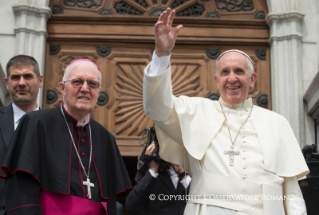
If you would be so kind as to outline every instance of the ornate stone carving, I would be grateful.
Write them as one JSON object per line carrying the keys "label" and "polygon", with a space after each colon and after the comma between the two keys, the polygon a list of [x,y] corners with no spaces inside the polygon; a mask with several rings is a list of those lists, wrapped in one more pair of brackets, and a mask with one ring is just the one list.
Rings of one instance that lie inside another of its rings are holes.
{"label": "ornate stone carving", "polygon": [[211,93],[206,97],[212,100],[219,100],[220,96],[219,94],[215,93]]}
{"label": "ornate stone carving", "polygon": [[263,19],[261,20],[265,19],[265,15],[264,11],[257,11],[254,16],[255,19]]}
{"label": "ornate stone carving", "polygon": [[61,5],[53,5],[52,10],[52,14],[63,14],[64,11]]}
{"label": "ornate stone carving", "polygon": [[55,90],[51,89],[48,89],[47,92],[47,101],[45,101],[49,104],[52,104],[56,102],[58,98],[58,94]]}
{"label": "ornate stone carving", "polygon": [[105,9],[101,9],[98,13],[98,14],[103,15],[112,15],[112,11],[109,9],[103,8]]}
{"label": "ornate stone carving", "polygon": [[50,45],[50,55],[55,55],[59,53],[61,49],[60,45]]}
{"label": "ornate stone carving", "polygon": [[111,47],[105,46],[98,46],[96,50],[97,50],[97,54],[102,57],[104,57],[108,56],[111,52],[112,48],[111,50]]}
{"label": "ornate stone carving", "polygon": [[219,14],[214,11],[209,12],[206,16],[206,17],[215,18],[219,18],[220,17]]}
{"label": "ornate stone carving", "polygon": [[219,10],[222,11],[234,12],[241,11],[250,11],[254,9],[253,2],[252,0],[215,0],[216,5]]}
{"label": "ornate stone carving", "polygon": [[122,1],[118,3],[116,3],[114,7],[118,14],[122,14],[139,15],[143,15],[143,13],[137,9],[123,1]]}
{"label": "ornate stone carving", "polygon": [[264,108],[268,108],[268,98],[267,94],[260,94],[257,98],[257,105]]}
{"label": "ornate stone carving", "polygon": [[64,0],[64,4],[67,6],[75,7],[75,6],[84,8],[99,7],[102,3],[103,0]]}
{"label": "ornate stone carving", "polygon": [[107,92],[103,91],[101,91],[97,101],[97,105],[102,106],[107,104],[109,100],[109,96]]}
{"label": "ornate stone carving", "polygon": [[201,16],[205,10],[204,6],[196,3],[183,10],[177,13],[176,16],[193,16],[191,17]]}
{"label": "ornate stone carving", "polygon": [[171,8],[175,8],[180,5],[184,4],[186,2],[190,0],[175,0],[171,6]]}
{"label": "ornate stone carving", "polygon": [[266,50],[256,50],[255,53],[257,57],[261,60],[266,60]]}
{"label": "ornate stone carving", "polygon": [[[152,126],[153,122],[145,115],[143,107],[143,69],[145,68],[145,64],[133,63],[118,63],[117,76],[116,84],[114,87],[118,94],[117,99],[118,103],[117,108],[115,111],[115,135],[136,136],[141,136],[143,133],[145,128]],[[202,88],[200,85],[199,78],[200,72],[198,71],[200,66],[199,64],[192,64],[182,65],[172,63],[172,76],[173,94],[177,96],[183,95],[190,96],[198,96]]]}
{"label": "ornate stone carving", "polygon": [[148,8],[149,7],[145,0],[134,0],[135,2],[139,4],[145,8]]}
{"label": "ornate stone carving", "polygon": [[149,13],[149,16],[160,16],[163,11],[164,13],[165,9],[161,8],[157,8],[153,10]]}
{"label": "ornate stone carving", "polygon": [[220,54],[220,49],[206,49],[206,54],[208,58],[213,59],[217,59]]}
{"label": "ornate stone carving", "polygon": [[64,74],[65,69],[70,63],[72,61],[76,59],[89,59],[96,63],[97,57],[96,55],[93,56],[89,54],[79,54],[75,55],[65,55],[60,57],[59,62],[59,77],[58,81],[61,81]]}

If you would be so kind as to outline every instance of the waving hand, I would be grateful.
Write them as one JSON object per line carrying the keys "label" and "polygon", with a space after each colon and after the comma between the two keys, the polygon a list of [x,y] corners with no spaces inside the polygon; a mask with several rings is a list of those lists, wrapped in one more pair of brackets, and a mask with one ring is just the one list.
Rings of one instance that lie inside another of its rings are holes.
{"label": "waving hand", "polygon": [[164,56],[168,56],[173,48],[175,44],[177,36],[178,33],[183,26],[182,25],[178,25],[173,31],[172,29],[172,25],[174,17],[176,12],[175,10],[171,11],[171,10],[172,9],[168,8],[159,16],[157,23],[155,25],[155,54],[159,57]]}

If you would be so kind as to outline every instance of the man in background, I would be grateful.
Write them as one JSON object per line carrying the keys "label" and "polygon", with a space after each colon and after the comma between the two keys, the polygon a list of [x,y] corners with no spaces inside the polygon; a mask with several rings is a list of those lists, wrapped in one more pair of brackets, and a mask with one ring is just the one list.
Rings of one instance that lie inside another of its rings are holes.
{"label": "man in background", "polygon": [[[37,103],[37,97],[39,90],[43,84],[43,77],[40,73],[38,63],[33,57],[25,55],[17,55],[9,60],[6,66],[6,75],[5,82],[10,96],[13,102],[9,105],[0,107],[0,161],[4,156],[4,154],[8,146],[12,136],[19,123],[20,119],[24,114],[35,110],[39,110],[39,106]],[[6,209],[4,197],[4,180],[0,179],[0,215],[5,214]]]}
{"label": "man in background", "polygon": [[184,168],[178,165],[161,160],[155,159],[152,155],[156,147],[154,141],[146,148],[145,154],[149,157],[147,161],[148,169],[145,171],[139,169],[136,175],[135,179],[137,183],[127,197],[125,202],[125,206],[128,211],[133,214],[137,214],[141,213],[144,215],[183,215],[187,200],[186,193],[188,192],[188,188],[192,178],[184,171]]}
{"label": "man in background", "polygon": [[90,118],[90,114],[96,105],[101,87],[101,73],[95,63],[87,59],[76,59],[70,63],[65,70],[63,78],[59,85],[63,98],[63,102],[59,107],[26,114],[22,119],[12,138],[6,154],[1,163],[0,176],[6,179],[5,194],[8,215],[57,215],[83,215],[87,214],[104,215],[116,215],[116,195],[129,189],[131,185],[128,175],[114,138],[110,132],[97,122]]}

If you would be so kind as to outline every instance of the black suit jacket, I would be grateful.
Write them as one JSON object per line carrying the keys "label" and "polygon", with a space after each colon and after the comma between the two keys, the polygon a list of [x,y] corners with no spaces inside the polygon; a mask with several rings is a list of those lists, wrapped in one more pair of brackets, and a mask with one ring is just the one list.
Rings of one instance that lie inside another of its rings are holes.
{"label": "black suit jacket", "polygon": [[[11,103],[9,106],[1,106],[0,109],[0,163],[2,162],[1,161],[4,156],[6,149],[8,146],[12,136],[13,136],[14,130],[14,117],[12,105]],[[4,186],[5,180],[1,179],[0,180],[0,215],[4,215],[5,211],[4,192]]]}
{"label": "black suit jacket", "polygon": [[[183,215],[186,204],[185,195],[185,189],[183,185],[179,182],[176,189],[167,171],[166,170],[157,172],[159,173],[157,178],[152,177],[148,170],[146,172],[138,171],[135,179],[137,183],[131,191],[127,197],[125,203],[125,207],[130,213],[134,214],[141,213],[141,212],[145,215]],[[170,195],[179,196],[182,198],[178,199],[167,199]],[[155,200],[150,200],[150,195],[155,196]]]}

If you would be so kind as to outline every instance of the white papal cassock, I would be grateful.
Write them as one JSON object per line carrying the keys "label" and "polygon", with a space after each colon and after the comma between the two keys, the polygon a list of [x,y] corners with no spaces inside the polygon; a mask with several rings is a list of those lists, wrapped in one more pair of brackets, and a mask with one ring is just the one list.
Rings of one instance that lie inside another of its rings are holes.
{"label": "white papal cassock", "polygon": [[[306,214],[305,204],[297,180],[309,173],[305,162],[298,144],[290,126],[286,119],[276,113],[253,105],[252,112],[246,123],[242,128],[236,140],[234,150],[239,151],[240,155],[234,155],[234,166],[229,166],[229,155],[223,153],[230,149],[231,143],[226,123],[219,102],[203,98],[191,98],[184,96],[177,98],[172,95],[171,76],[171,67],[159,74],[152,76],[148,74],[151,63],[144,70],[144,107],[146,114],[156,123],[156,131],[160,145],[160,156],[165,160],[184,166],[192,177],[189,200],[184,215],[248,215],[262,214],[267,215],[280,215],[284,214],[293,215]],[[252,107],[252,99],[250,98],[241,104],[234,106],[226,104],[222,99],[219,100],[225,112],[233,141],[241,125],[247,118]],[[152,65],[158,65],[157,57],[153,55]],[[281,198],[287,199],[281,202]]]}

